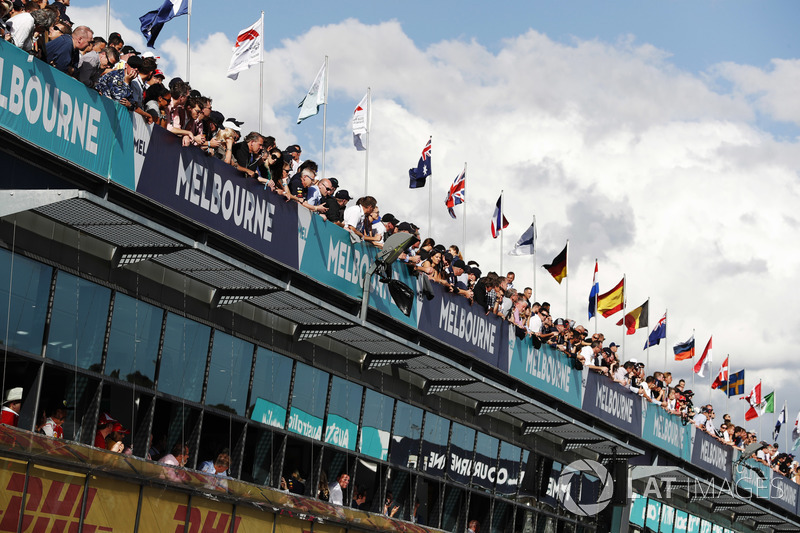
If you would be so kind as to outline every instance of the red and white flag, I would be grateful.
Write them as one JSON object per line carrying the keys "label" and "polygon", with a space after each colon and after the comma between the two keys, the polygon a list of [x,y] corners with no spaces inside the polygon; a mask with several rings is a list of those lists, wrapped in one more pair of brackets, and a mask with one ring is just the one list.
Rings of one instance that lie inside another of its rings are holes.
{"label": "red and white flag", "polygon": [[227,74],[229,78],[236,80],[239,73],[246,70],[262,61],[263,45],[263,13],[261,18],[253,25],[241,31],[237,37],[233,50],[233,56]]}
{"label": "red and white flag", "polygon": [[761,387],[761,382],[759,382],[751,391],[747,397],[741,397],[740,399],[747,400],[750,406],[745,415],[745,420],[749,421],[759,416],[759,410],[758,408],[762,402]]}
{"label": "red and white flag", "polygon": [[712,389],[717,389],[722,385],[727,383],[729,379],[729,367],[728,358],[727,356],[721,367],[718,375],[714,381],[711,386]]}
{"label": "red and white flag", "polygon": [[701,357],[695,365],[694,367],[694,371],[699,377],[704,378],[704,372],[709,369],[710,364],[712,361],[712,343],[713,335],[709,340],[703,352]]}

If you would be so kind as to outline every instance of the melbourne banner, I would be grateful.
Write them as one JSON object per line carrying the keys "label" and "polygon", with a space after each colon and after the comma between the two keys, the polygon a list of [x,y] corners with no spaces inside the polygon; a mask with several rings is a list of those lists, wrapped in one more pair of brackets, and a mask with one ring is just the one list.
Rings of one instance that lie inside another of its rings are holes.
{"label": "melbourne banner", "polygon": [[773,473],[770,485],[770,494],[769,498],[771,502],[793,513],[797,514],[798,498],[798,485],[793,481],[777,473]]}
{"label": "melbourne banner", "polygon": [[107,179],[111,178],[129,188],[133,188],[132,137],[132,124],[129,111],[110,99],[102,96],[75,80],[10,44],[0,40],[0,125],[18,136]]}
{"label": "melbourne banner", "polygon": [[722,444],[704,431],[697,430],[695,433],[691,463],[700,466],[713,473],[723,479],[730,480],[731,474],[732,448]]}
{"label": "melbourne banner", "polygon": [[747,459],[743,461],[739,461],[740,452],[736,452],[735,462],[733,470],[733,479],[737,493],[740,494],[742,489],[749,491],[753,495],[766,499],[770,497],[770,489],[771,471],[767,466],[762,464],[751,458]]}
{"label": "melbourne banner", "polygon": [[680,417],[666,412],[660,405],[644,401],[646,411],[642,436],[644,440],[654,444],[678,457],[688,461],[691,457],[691,426],[682,424]]}
{"label": "melbourne banner", "polygon": [[641,397],[603,375],[589,371],[583,401],[583,410],[615,426],[625,430],[637,436],[642,434],[643,421]]}
{"label": "melbourne banner", "polygon": [[572,362],[567,356],[548,345],[542,345],[540,349],[534,348],[529,336],[520,340],[514,335],[513,326],[505,325],[503,329],[508,337],[508,355],[506,360],[501,361],[499,367],[510,374],[534,387],[566,402],[576,407],[581,407],[582,389],[582,372],[574,369]]}
{"label": "melbourne banner", "polygon": [[417,303],[421,308],[419,314],[419,329],[443,341],[453,347],[473,355],[494,366],[498,366],[498,354],[505,351],[504,337],[507,331],[506,322],[496,315],[488,315],[480,305],[473,304],[466,298],[449,294],[440,284],[434,284],[433,289],[435,298]]}
{"label": "melbourne banner", "polygon": [[180,138],[156,126],[147,142],[146,153],[136,187],[138,192],[180,213],[238,241],[290,267],[297,268],[297,208],[253,179],[248,179],[221,160],[209,156],[197,148],[182,148]]}

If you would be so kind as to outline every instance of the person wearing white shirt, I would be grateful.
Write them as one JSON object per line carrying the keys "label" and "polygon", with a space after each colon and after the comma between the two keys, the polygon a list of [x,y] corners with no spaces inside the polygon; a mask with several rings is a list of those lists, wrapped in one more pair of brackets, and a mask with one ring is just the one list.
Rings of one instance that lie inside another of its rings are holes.
{"label": "person wearing white shirt", "polygon": [[342,506],[344,501],[344,489],[346,489],[349,483],[350,476],[344,473],[339,475],[336,481],[329,485],[329,490],[330,494],[329,499],[329,503]]}
{"label": "person wearing white shirt", "polygon": [[361,238],[365,238],[364,228],[365,218],[373,212],[377,206],[377,202],[375,198],[370,196],[365,196],[357,200],[356,204],[345,209],[344,214],[344,228],[349,230]]}

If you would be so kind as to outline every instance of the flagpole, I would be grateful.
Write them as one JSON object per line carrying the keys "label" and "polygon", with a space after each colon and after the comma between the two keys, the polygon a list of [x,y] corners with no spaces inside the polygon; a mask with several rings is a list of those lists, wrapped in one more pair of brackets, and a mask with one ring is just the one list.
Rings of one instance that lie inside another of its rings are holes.
{"label": "flagpole", "polygon": [[111,4],[111,0],[107,0],[106,15],[106,30],[105,35],[107,39],[110,33],[110,16]]}
{"label": "flagpole", "polygon": [[263,37],[264,19],[264,12],[262,9],[260,22],[261,28],[261,42],[260,57],[259,61],[260,65],[259,99],[259,126],[258,131],[263,132],[263,90],[264,72],[263,49],[264,35]]}
{"label": "flagpole", "polygon": [[503,219],[504,215],[503,208],[503,197],[505,191],[501,190],[499,213],[498,225],[497,232],[499,237],[500,245],[500,258],[499,275],[503,278],[503,232],[502,234],[503,226]]}
{"label": "flagpole", "polygon": [[190,81],[190,38],[191,20],[192,4],[192,0],[188,0],[187,26],[187,55],[186,78],[186,82],[189,83]]}
{"label": "flagpole", "polygon": [[[759,414],[759,430],[760,440],[764,440],[763,429],[763,416]],[[760,388],[762,392],[762,397],[761,399],[763,403],[763,386]],[[759,380],[759,384],[761,385],[761,380]],[[759,406],[759,411],[760,409],[760,404]]]}
{"label": "flagpole", "polygon": [[[650,369],[649,354],[650,343],[649,342],[649,325],[648,327],[648,339],[646,343],[647,348],[646,350],[646,354],[647,368]],[[649,303],[650,297],[647,298],[648,316],[649,314]],[[666,371],[666,367],[665,365],[664,371]],[[649,321],[649,315],[648,317],[648,323]],[[623,319],[623,325],[624,323],[624,317]]]}
{"label": "flagpole", "polygon": [[370,119],[371,113],[371,87],[368,87],[367,96],[367,107],[365,121],[366,119],[366,126],[365,139],[366,143],[365,158],[365,185],[364,192],[366,196],[368,193],[368,172],[369,150],[369,139],[371,123]]}
{"label": "flagpole", "polygon": [[569,318],[568,306],[569,284],[569,279],[570,279],[568,266],[569,250],[569,239],[567,239],[566,246],[566,252],[567,250],[565,261],[565,272],[566,276],[565,295],[565,318]]}
{"label": "flagpole", "polygon": [[[597,334],[598,330],[599,317],[598,314],[599,287],[598,283],[598,291],[595,297],[594,317],[595,325],[595,334]],[[598,282],[596,280],[593,276],[593,284],[592,288],[594,288],[594,284]],[[597,265],[599,259],[595,259]]]}
{"label": "flagpole", "polygon": [[532,295],[533,301],[528,302],[529,306],[533,304],[537,297],[535,290],[536,280],[536,263],[535,259],[536,249],[536,229],[535,222],[536,218],[534,213],[532,216],[533,236],[532,235],[533,241],[532,266],[533,278],[533,291]]}
{"label": "flagpole", "polygon": [[462,225],[462,250],[461,248],[462,257],[466,258],[466,241],[467,235],[466,212],[466,178],[467,162],[465,161],[464,167],[464,171],[463,192],[464,202],[462,202],[464,209]]}
{"label": "flagpole", "polygon": [[730,360],[730,356],[728,353],[726,356],[728,362],[727,383],[727,387],[725,391],[726,397],[726,405],[725,412],[729,414],[729,409],[730,387],[730,380],[732,365]]}
{"label": "flagpole", "polygon": [[[693,366],[692,367],[691,371],[692,375],[692,391],[695,387],[695,374]],[[693,327],[692,341],[693,339],[695,351],[696,349],[696,345],[695,330]],[[693,357],[692,355],[691,362],[692,360],[692,365],[694,365]]]}
{"label": "flagpole", "polygon": [[[786,410],[787,406],[787,402],[785,399],[783,408],[784,416],[784,420],[782,424],[782,426],[783,426],[787,425],[788,421],[788,414]],[[785,443],[784,452],[788,454],[788,428],[785,428],[784,431],[785,439]]]}
{"label": "flagpole", "polygon": [[[665,314],[664,327],[665,325],[664,338],[665,341],[664,346],[664,355],[665,361],[664,366],[665,372],[667,367],[668,361],[668,356],[667,345],[668,347],[667,330],[668,324],[667,315],[668,309],[665,308]],[[648,342],[649,344],[649,339]]]}
{"label": "flagpole", "polygon": [[626,340],[625,329],[626,331],[625,324],[626,307],[627,297],[627,291],[625,290],[626,284],[626,274],[623,274],[623,315],[622,324],[623,332],[622,341],[623,355],[626,353],[625,348]]}
{"label": "flagpole", "polygon": [[[432,185],[433,187],[432,178],[432,158],[431,161],[431,173],[428,177],[427,181],[428,195],[429,204],[428,205],[428,237],[432,237]],[[429,138],[431,145],[431,153],[429,154],[429,158],[432,154],[432,134]]]}
{"label": "flagpole", "polygon": [[328,80],[329,76],[328,63],[328,57],[326,54],[324,64],[324,79],[325,83],[324,92],[323,126],[322,152],[320,177],[325,178],[325,160],[326,138],[327,107],[328,103]]}

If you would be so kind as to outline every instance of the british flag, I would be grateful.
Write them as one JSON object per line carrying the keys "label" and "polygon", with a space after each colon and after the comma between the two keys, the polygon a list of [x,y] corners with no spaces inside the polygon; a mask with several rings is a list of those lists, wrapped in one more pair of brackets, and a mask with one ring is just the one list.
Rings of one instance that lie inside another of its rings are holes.
{"label": "british flag", "polygon": [[448,212],[453,219],[457,218],[452,208],[458,205],[465,202],[465,175],[466,169],[464,169],[455,179],[448,192],[445,202]]}
{"label": "british flag", "polygon": [[431,173],[431,140],[430,138],[422,151],[417,167],[409,169],[410,188],[420,188],[425,186],[427,178]]}

